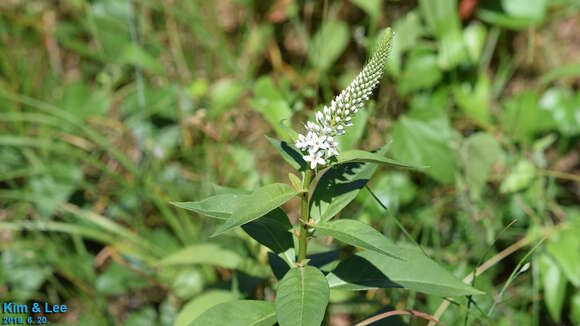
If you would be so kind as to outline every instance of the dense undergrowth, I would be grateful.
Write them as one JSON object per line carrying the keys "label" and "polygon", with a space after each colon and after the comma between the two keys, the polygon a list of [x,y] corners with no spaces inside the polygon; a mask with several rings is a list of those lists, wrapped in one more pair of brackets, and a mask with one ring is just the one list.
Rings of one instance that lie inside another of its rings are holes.
{"label": "dense undergrowth", "polygon": [[[286,180],[291,168],[275,152],[264,135],[290,140],[287,124],[297,129],[357,75],[381,28],[393,26],[395,38],[385,76],[365,110],[358,111],[351,132],[340,139],[340,150],[359,148],[371,151],[389,142],[389,156],[407,163],[429,167],[421,172],[381,167],[341,215],[364,221],[400,244],[417,242],[430,257],[448,267],[453,274],[487,293],[481,296],[453,298],[451,304],[441,297],[396,288],[361,291],[331,290],[328,317],[331,325],[349,325],[376,313],[396,309],[423,311],[450,325],[580,325],[580,64],[580,6],[573,0],[304,1],[68,0],[64,1],[14,0],[0,2],[0,297],[3,301],[64,303],[71,311],[50,317],[53,325],[184,325],[215,303],[244,298],[272,301],[277,280],[272,274],[267,252],[240,229],[211,239],[216,227],[215,221],[170,205],[170,201],[197,200],[235,188],[252,190],[277,180]],[[310,243],[309,254],[332,252],[344,258],[355,251],[328,238]],[[426,321],[408,317],[385,319],[381,325],[424,325]],[[294,223],[299,219],[300,202],[292,200],[283,207]]]}

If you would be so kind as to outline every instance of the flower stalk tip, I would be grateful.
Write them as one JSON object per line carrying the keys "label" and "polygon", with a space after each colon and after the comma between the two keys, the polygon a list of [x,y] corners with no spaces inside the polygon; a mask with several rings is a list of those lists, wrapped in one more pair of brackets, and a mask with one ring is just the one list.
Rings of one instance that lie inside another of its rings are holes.
{"label": "flower stalk tip", "polygon": [[346,133],[345,127],[352,126],[352,116],[367,103],[382,76],[384,66],[389,55],[393,33],[389,27],[378,40],[377,48],[370,60],[349,86],[333,99],[329,105],[325,105],[322,110],[315,112],[315,121],[308,121],[305,126],[306,135],[299,134],[296,147],[301,150],[305,161],[310,163],[310,167],[313,171],[318,165],[322,166],[326,165],[328,160],[339,154],[337,147],[339,143],[334,138]]}

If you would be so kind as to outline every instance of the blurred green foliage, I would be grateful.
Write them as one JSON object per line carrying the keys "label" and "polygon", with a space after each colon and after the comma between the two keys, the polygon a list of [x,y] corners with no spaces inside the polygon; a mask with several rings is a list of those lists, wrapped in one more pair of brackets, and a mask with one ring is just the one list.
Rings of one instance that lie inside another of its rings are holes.
{"label": "blurred green foliage", "polygon": [[[472,281],[487,295],[457,300],[440,318],[449,325],[580,325],[580,81],[579,6],[575,0],[399,1],[120,0],[0,1],[0,298],[21,302],[44,301],[69,304],[71,313],[51,317],[52,325],[186,325],[206,309],[234,299],[272,299],[277,280],[270,277],[269,253],[240,230],[208,240],[216,225],[204,217],[170,205],[169,201],[195,201],[213,194],[231,194],[231,187],[253,191],[263,184],[285,180],[290,169],[263,135],[289,140],[318,106],[349,82],[369,54],[380,27],[393,26],[396,36],[384,78],[371,106],[358,114],[352,132],[340,141],[343,149],[362,148],[370,151],[388,141],[391,157],[426,168],[424,173],[381,168],[368,185],[387,210],[364,188],[342,214],[368,222],[397,242],[410,241],[396,226],[397,220],[436,261],[444,262],[461,279],[487,260],[525,238],[526,242]],[[351,323],[387,308],[420,310],[434,315],[443,298],[394,288],[347,293],[331,289],[330,314],[332,324]],[[339,248],[342,256],[349,251],[330,240],[311,244],[311,255]],[[292,220],[298,216],[298,202],[285,205]],[[530,269],[514,270],[523,257]]]}

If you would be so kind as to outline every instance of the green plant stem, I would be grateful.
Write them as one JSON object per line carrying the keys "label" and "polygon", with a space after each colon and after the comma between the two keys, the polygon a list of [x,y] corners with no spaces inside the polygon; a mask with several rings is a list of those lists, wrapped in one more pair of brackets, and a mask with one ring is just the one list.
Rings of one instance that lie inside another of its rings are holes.
{"label": "green plant stem", "polygon": [[311,180],[311,171],[307,170],[304,175],[303,182],[303,189],[306,191],[302,193],[301,206],[300,232],[299,242],[299,246],[297,262],[303,261],[306,257],[307,248],[308,226],[307,224],[309,219],[309,201],[308,203],[309,195],[309,188]]}

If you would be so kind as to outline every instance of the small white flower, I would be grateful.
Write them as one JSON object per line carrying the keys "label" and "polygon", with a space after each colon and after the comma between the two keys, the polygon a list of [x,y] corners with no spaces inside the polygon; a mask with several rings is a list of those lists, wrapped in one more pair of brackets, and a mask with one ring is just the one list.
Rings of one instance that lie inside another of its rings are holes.
{"label": "small white flower", "polygon": [[318,131],[320,130],[320,126],[319,125],[314,123],[310,121],[308,121],[306,127],[307,130],[312,131]]}
{"label": "small white flower", "polygon": [[327,157],[337,156],[339,153],[336,147],[330,147],[327,152]]}
{"label": "small white flower", "polygon": [[296,147],[300,149],[300,150],[304,150],[308,147],[309,143],[307,137],[301,134],[298,135],[298,140],[296,143]]}
{"label": "small white flower", "polygon": [[323,113],[319,111],[315,113],[316,121],[321,124],[324,119]]}
{"label": "small white flower", "polygon": [[325,141],[327,136],[319,136],[315,134],[313,134],[310,145],[310,151],[315,152],[319,150],[320,149],[324,149],[328,148],[328,146]]}
{"label": "small white flower", "polygon": [[320,165],[325,165],[326,161],[321,157],[324,153],[324,151],[319,151],[314,153],[313,152],[309,152],[309,154],[305,156],[303,156],[303,159],[308,162],[310,162],[310,167],[311,169],[315,169],[318,163]]}

